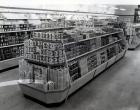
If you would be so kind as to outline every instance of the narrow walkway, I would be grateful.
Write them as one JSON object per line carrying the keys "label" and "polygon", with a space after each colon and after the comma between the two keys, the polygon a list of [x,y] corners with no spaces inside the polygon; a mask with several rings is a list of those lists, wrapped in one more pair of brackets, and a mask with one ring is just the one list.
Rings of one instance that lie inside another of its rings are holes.
{"label": "narrow walkway", "polygon": [[[134,51],[128,51],[125,57],[110,68],[104,72],[98,77],[96,78],[70,97],[68,98],[67,102],[58,107],[48,108],[30,100],[23,97],[18,85],[13,85],[4,87],[0,87],[0,110],[140,110],[140,48],[139,48]],[[0,82],[15,80],[17,80],[18,73],[18,69],[15,69],[4,73],[0,73]]]}

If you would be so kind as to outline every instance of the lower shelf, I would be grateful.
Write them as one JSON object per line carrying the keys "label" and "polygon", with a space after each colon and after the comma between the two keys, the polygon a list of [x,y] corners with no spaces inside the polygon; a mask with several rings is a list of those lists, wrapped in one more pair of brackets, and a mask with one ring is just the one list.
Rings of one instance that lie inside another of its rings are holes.
{"label": "lower shelf", "polygon": [[106,62],[101,65],[90,72],[89,72],[83,76],[72,83],[71,87],[64,90],[65,91],[49,92],[39,91],[38,89],[34,88],[31,87],[24,84],[20,84],[19,82],[19,85],[23,93],[24,94],[34,98],[47,104],[58,103],[59,103],[66,99],[67,97],[68,96],[75,92],[77,90],[91,80],[97,75],[102,72],[102,71],[106,69],[120,59],[125,55],[126,50],[123,51],[116,56],[115,56]]}
{"label": "lower shelf", "polygon": [[22,60],[22,57],[19,57],[15,58],[9,59],[1,61],[0,62],[0,71],[2,71],[15,66],[18,66],[18,62],[21,58]]}

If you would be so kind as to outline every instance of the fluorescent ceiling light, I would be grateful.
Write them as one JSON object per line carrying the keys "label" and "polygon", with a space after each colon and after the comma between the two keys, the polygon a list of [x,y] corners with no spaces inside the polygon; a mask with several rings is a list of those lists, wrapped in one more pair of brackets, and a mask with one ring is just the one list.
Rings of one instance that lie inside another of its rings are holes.
{"label": "fluorescent ceiling light", "polygon": [[[136,5],[140,4],[140,0],[0,0],[0,5],[5,6],[15,6],[22,7],[41,8],[45,8],[49,5],[51,4],[52,5],[57,5],[55,4],[60,5],[60,4],[64,5],[71,5],[82,4],[86,5],[89,4],[87,5],[96,4],[125,4],[129,5],[127,4],[133,5],[135,4]],[[61,8],[60,6],[59,8]]]}
{"label": "fluorescent ceiling light", "polygon": [[114,10],[120,9],[116,7],[112,7],[112,9],[116,9]]}
{"label": "fluorescent ceiling light", "polygon": [[123,11],[127,10],[122,8],[119,10]]}

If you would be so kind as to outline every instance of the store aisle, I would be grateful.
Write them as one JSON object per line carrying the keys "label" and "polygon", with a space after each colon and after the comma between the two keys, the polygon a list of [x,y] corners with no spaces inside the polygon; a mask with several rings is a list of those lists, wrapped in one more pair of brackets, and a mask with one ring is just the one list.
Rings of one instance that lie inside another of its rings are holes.
{"label": "store aisle", "polygon": [[[21,92],[18,86],[16,85],[12,86],[0,87],[0,102],[1,110],[139,110],[140,108],[139,104],[140,100],[140,66],[139,68],[140,62],[140,48],[136,49],[138,50],[132,51],[128,51],[125,57],[110,68],[104,72],[98,77],[93,80],[70,97],[68,99],[65,103],[58,107],[56,107],[48,108],[30,100],[23,97]],[[0,74],[0,82],[12,80],[17,80],[18,73],[18,69],[14,69]]]}

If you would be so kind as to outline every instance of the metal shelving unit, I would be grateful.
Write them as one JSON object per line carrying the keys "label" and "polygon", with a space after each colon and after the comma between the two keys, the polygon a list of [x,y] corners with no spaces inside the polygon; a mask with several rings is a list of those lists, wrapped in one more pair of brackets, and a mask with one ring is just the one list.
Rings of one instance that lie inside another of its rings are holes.
{"label": "metal shelving unit", "polygon": [[[84,85],[89,81],[93,79],[96,76],[113,64],[123,57],[124,56],[127,49],[128,48],[124,48],[124,50],[114,56],[98,66],[92,70],[88,72],[84,75],[83,75],[79,78],[74,81],[71,81],[71,77],[69,80],[69,86],[65,88],[64,89],[59,91],[60,90],[54,90],[46,91],[42,88],[43,89],[38,88],[35,86],[31,84],[19,82],[20,87],[23,93],[24,94],[34,98],[47,104],[58,103],[62,102],[63,100],[67,99],[67,97]],[[85,56],[89,56],[91,53],[100,51],[100,50],[109,48],[109,47],[114,45],[114,44],[123,42],[123,38],[118,40],[96,49],[92,51],[90,51],[76,57],[70,59],[66,59],[66,65],[68,65],[68,63],[72,61],[82,57]],[[122,31],[118,32],[115,32],[118,34],[123,33]],[[72,43],[67,43],[69,44],[64,44],[65,47],[65,45],[69,45]],[[113,34],[111,33],[109,34],[107,34],[106,37],[109,35]],[[101,37],[105,37],[104,35]],[[44,66],[44,65],[45,64],[41,65]],[[66,74],[68,74],[67,72]],[[47,64],[46,65],[47,67]]]}
{"label": "metal shelving unit", "polygon": [[[125,47],[115,55],[108,59],[103,63],[102,63],[96,67],[92,70],[88,71],[86,74],[82,75],[77,79],[73,81],[72,81],[71,77],[73,77],[74,76],[70,76],[69,68],[68,64],[73,61],[90,55],[92,53],[98,53],[100,50],[107,49],[112,46],[116,44],[120,44],[123,42],[125,42],[123,38],[116,40],[103,46],[101,46],[96,49],[96,48],[88,52],[86,52],[82,54],[72,58],[68,59],[65,51],[65,62],[62,64],[54,65],[50,65],[46,63],[41,63],[38,61],[33,61],[29,59],[25,59],[28,63],[35,64],[39,66],[45,67],[49,65],[50,66],[60,66],[65,65],[67,70],[69,70],[64,74],[69,76],[68,83],[67,87],[66,87],[62,89],[47,90],[47,91],[41,88],[38,87],[37,88],[35,83],[30,83],[19,80],[19,85],[24,95],[27,95],[34,98],[47,104],[59,103],[68,98],[68,96],[75,92],[77,90],[91,80],[96,76],[120,59],[123,58],[127,49],[126,44]],[[45,12],[40,14],[44,14],[47,12],[45,11],[54,12],[67,13],[86,14],[105,15],[104,13],[100,13],[84,12],[74,11],[56,10],[38,9],[32,8],[28,8],[10,7],[6,7],[0,6],[0,8],[14,9],[25,10],[38,10],[43,12]],[[43,29],[25,30],[13,31],[5,32],[1,32],[1,34],[6,33],[25,32],[30,32],[37,31],[37,32],[44,31],[48,31],[46,30],[52,31],[62,29],[70,29],[74,27],[69,27],[67,28],[63,28]],[[102,37],[106,37],[110,35],[119,34],[124,32],[120,31],[117,30],[116,32],[106,34],[98,36],[96,36],[92,38],[84,39],[80,41],[77,41],[80,42],[89,41],[93,39]],[[2,66],[2,62],[6,63],[6,61],[10,64],[9,61],[11,62],[16,60],[16,61],[20,59],[21,57],[19,59],[17,58],[9,59],[9,60],[5,60],[1,62],[0,63]],[[63,48],[66,46],[76,43],[78,42],[74,42],[65,43],[61,42],[63,43]],[[110,15],[115,15],[113,14],[107,14]],[[122,37],[124,37],[123,35]],[[48,74],[47,72],[46,74]],[[62,85],[64,85],[63,83]]]}
{"label": "metal shelving unit", "polygon": [[73,27],[60,27],[56,28],[47,28],[43,29],[45,28],[41,29],[34,29],[28,30],[24,30],[10,31],[6,31],[0,32],[0,34],[16,33],[25,32],[30,32],[37,31],[35,32],[44,31],[50,31],[57,30],[68,29],[75,28]]}
{"label": "metal shelving unit", "polygon": [[22,57],[18,57],[5,60],[1,61],[0,62],[0,71],[2,71],[9,68],[13,67],[18,66],[18,61],[22,59],[24,57],[20,56]]}
{"label": "metal shelving unit", "polygon": [[[13,33],[28,32],[38,32],[47,31],[62,30],[67,29],[65,30],[70,29],[75,28],[73,27],[60,27],[58,28],[51,28],[39,29],[25,30],[14,31],[10,31],[0,32],[0,34],[6,34]],[[4,62],[4,66],[1,66],[0,69],[1,70],[5,70],[3,69],[9,68],[14,66],[18,66],[18,61],[20,58],[15,59],[17,58],[12,58],[13,64],[12,64],[8,62],[10,60],[5,61],[7,60],[4,60],[0,61],[0,65],[2,65],[3,61]],[[0,49],[5,48],[7,48],[19,46],[24,46],[24,43],[19,43],[21,44],[16,44],[4,46],[0,46]],[[55,42],[57,42],[56,40]]]}
{"label": "metal shelving unit", "polygon": [[[117,31],[119,32],[116,32],[105,34],[98,36],[86,39],[80,40],[79,42],[81,42],[85,41],[90,40],[101,37],[104,37],[115,34],[120,33],[122,31]],[[64,45],[68,45],[73,44],[78,42],[70,42],[69,43],[65,43]]]}
{"label": "metal shelving unit", "polygon": [[91,51],[85,53],[81,55],[75,57],[67,60],[69,62],[82,57],[94,52],[95,52],[108,47],[109,46],[119,42],[123,40],[121,39],[119,40],[118,40],[114,42],[101,47]]}

